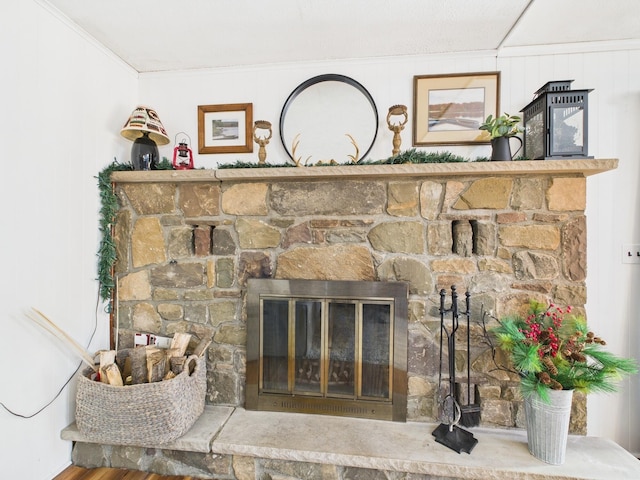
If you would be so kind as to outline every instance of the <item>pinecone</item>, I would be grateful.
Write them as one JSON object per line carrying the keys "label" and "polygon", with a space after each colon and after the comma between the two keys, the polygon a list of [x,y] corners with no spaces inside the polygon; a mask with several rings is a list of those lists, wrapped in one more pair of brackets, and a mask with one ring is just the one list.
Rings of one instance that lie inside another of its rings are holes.
{"label": "pinecone", "polygon": [[539,381],[545,385],[550,385],[553,380],[551,378],[547,372],[538,372],[537,375]]}
{"label": "pinecone", "polygon": [[558,374],[558,370],[557,368],[550,357],[547,356],[543,357],[542,362],[550,374],[554,376]]}
{"label": "pinecone", "polygon": [[563,388],[561,384],[555,380],[553,379],[549,379],[551,380],[550,384],[551,383],[550,387],[554,390],[562,390]]}
{"label": "pinecone", "polygon": [[586,358],[582,353],[578,352],[573,352],[571,355],[571,359],[577,362],[586,362]]}

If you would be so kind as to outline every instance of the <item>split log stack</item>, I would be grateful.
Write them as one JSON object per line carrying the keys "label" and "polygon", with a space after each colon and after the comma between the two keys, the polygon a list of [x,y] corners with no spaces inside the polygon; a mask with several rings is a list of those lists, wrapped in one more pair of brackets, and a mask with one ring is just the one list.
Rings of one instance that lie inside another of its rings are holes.
{"label": "split log stack", "polygon": [[187,351],[192,338],[191,334],[183,333],[176,333],[173,337],[169,348],[161,348],[154,345],[140,346],[113,351],[100,352],[100,366],[98,372],[94,377],[102,382],[117,386],[132,385],[157,382],[173,378],[183,371],[189,353],[198,356],[203,356],[211,342],[210,338],[201,340],[192,352]]}

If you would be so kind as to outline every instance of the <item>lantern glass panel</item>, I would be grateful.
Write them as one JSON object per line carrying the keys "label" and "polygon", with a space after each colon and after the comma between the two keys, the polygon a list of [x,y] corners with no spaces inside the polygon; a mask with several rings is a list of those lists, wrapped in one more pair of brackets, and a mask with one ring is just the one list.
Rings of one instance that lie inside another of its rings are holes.
{"label": "lantern glass panel", "polygon": [[551,150],[553,155],[579,154],[583,152],[584,140],[584,132],[583,128],[584,122],[584,109],[576,106],[558,107],[553,106],[551,110],[552,112],[552,133],[551,137],[552,141]]}
{"label": "lantern glass panel", "polygon": [[544,158],[545,154],[545,136],[544,115],[544,111],[541,110],[526,121],[525,129],[526,157],[533,159]]}

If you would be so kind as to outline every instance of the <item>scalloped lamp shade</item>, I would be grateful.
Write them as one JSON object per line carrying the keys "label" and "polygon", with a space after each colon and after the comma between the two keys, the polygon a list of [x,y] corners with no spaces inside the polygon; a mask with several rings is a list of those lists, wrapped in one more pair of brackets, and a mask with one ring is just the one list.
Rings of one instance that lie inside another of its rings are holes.
{"label": "scalloped lamp shade", "polygon": [[149,170],[156,169],[159,162],[159,153],[156,145],[167,145],[170,141],[166,131],[155,110],[145,106],[137,106],[134,110],[121,130],[121,135],[126,138],[134,142],[132,147],[131,156],[131,162],[135,170]]}

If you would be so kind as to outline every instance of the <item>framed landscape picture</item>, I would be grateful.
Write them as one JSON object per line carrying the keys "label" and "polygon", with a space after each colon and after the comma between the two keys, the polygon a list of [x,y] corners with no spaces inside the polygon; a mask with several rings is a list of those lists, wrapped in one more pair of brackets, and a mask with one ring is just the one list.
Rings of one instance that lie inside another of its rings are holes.
{"label": "framed landscape picture", "polygon": [[442,145],[456,145],[489,143],[489,137],[487,132],[478,129],[489,114],[496,116],[499,111],[499,96],[500,72],[482,72],[478,73],[414,76],[414,105],[413,146]]}
{"label": "framed landscape picture", "polygon": [[202,154],[223,153],[249,153],[253,152],[252,125],[252,103],[243,103],[241,104],[227,104],[198,106],[198,152]]}

